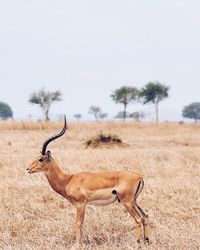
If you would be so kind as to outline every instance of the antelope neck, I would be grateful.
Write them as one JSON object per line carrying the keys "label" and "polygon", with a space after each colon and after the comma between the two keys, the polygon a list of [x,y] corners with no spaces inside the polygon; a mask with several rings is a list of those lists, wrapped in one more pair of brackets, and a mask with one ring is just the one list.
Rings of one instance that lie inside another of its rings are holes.
{"label": "antelope neck", "polygon": [[65,195],[65,188],[68,183],[69,183],[70,179],[70,175],[63,172],[61,170],[55,162],[56,161],[50,161],[48,164],[50,165],[47,171],[45,171],[45,174],[51,187],[58,193],[63,196]]}

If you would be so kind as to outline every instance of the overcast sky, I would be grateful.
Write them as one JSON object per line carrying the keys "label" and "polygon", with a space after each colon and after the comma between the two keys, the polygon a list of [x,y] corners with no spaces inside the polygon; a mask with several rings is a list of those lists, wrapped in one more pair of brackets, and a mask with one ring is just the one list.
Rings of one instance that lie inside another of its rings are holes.
{"label": "overcast sky", "polygon": [[[122,106],[113,103],[110,96],[113,90],[123,85],[128,85],[140,88],[147,82],[156,80],[170,86],[169,98],[162,102],[160,106],[162,113],[161,118],[165,120],[170,119],[181,119],[181,111],[183,106],[195,101],[200,101],[200,0],[194,0],[75,0],[71,1],[65,0],[54,1],[50,0],[0,0],[0,100],[8,103],[13,108],[15,119],[25,118],[31,114],[35,117],[41,117],[41,110],[35,105],[29,105],[28,100],[31,93],[43,87],[49,90],[59,90],[63,93],[62,101],[52,105],[51,114],[59,114],[64,113],[72,117],[74,113],[81,113],[86,117],[90,105],[98,105],[111,116],[122,110]],[[141,110],[152,111],[152,105],[147,106],[132,104],[127,108],[130,112]]]}

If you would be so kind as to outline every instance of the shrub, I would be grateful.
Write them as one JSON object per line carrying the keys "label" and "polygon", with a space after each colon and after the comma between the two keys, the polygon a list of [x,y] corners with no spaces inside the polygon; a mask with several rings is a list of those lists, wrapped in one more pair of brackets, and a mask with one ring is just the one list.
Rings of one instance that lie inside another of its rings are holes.
{"label": "shrub", "polygon": [[87,140],[86,140],[84,144],[85,144],[87,148],[89,146],[93,147],[96,147],[104,145],[121,145],[123,144],[121,139],[120,139],[118,135],[112,134],[106,134],[102,133],[102,131],[101,130],[100,134],[96,135],[96,136],[91,138]]}

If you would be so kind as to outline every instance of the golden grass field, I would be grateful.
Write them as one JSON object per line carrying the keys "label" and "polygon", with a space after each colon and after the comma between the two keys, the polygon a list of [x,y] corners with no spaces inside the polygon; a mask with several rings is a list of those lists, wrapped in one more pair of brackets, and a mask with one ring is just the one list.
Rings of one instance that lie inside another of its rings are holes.
{"label": "golden grass field", "polygon": [[[200,249],[200,125],[196,124],[161,123],[157,127],[154,123],[119,122],[70,122],[69,129],[63,137],[53,142],[49,146],[53,156],[58,162],[62,170],[70,172],[87,171],[130,170],[139,173],[144,177],[145,187],[139,198],[139,204],[149,216],[149,235],[150,245],[137,244],[134,233],[135,223],[132,218],[118,202],[104,207],[87,206],[83,230],[84,234],[82,249],[176,249],[185,250]],[[0,128],[0,249],[76,249],[74,232],[75,218],[75,208],[66,200],[53,191],[49,185],[43,173],[29,175],[25,170],[28,166],[39,154],[42,143],[46,138],[59,131],[63,127],[63,122],[6,122],[0,121]],[[127,145],[126,147],[98,148],[85,148],[83,142],[101,131],[108,133],[118,134]]]}

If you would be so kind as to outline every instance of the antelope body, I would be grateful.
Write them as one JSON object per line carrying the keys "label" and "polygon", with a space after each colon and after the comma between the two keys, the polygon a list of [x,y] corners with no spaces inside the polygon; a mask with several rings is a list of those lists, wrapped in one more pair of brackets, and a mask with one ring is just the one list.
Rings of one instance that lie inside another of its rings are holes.
{"label": "antelope body", "polygon": [[138,243],[142,237],[142,225],[143,227],[143,232],[144,240],[148,242],[149,240],[147,234],[147,217],[148,217],[138,205],[136,200],[143,188],[144,182],[141,176],[135,173],[127,171],[100,172],[94,173],[90,172],[66,173],[62,172],[56,162],[52,157],[50,151],[46,151],[47,145],[52,141],[58,138],[64,134],[66,130],[66,117],[65,119],[64,126],[61,132],[45,141],[42,148],[41,154],[27,169],[28,173],[34,173],[43,171],[45,174],[51,187],[58,193],[64,197],[75,206],[77,211],[76,224],[76,239],[77,243],[80,243],[82,231],[82,226],[84,218],[85,210],[86,205],[90,204],[97,205],[107,205],[116,201],[117,199],[123,205],[135,220],[137,225],[137,231],[136,235]]}

